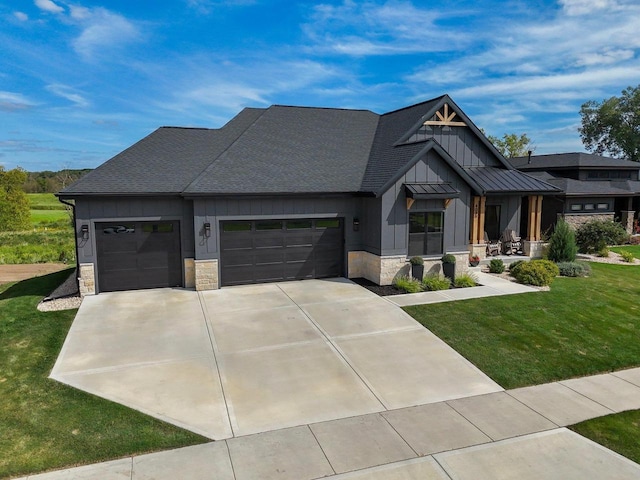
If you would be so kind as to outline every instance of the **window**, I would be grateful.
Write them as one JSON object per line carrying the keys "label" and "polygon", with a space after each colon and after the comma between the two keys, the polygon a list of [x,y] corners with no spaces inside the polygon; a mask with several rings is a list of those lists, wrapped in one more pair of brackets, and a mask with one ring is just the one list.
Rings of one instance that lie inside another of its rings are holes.
{"label": "window", "polygon": [[570,208],[572,212],[573,211],[581,211],[582,209],[582,204],[571,204]]}
{"label": "window", "polygon": [[282,228],[282,221],[257,221],[256,224],[256,230],[260,231],[263,230],[281,230]]}
{"label": "window", "polygon": [[173,233],[173,223],[166,223],[150,224],[146,223],[148,224],[143,224],[142,229],[144,233]]}
{"label": "window", "polygon": [[595,205],[590,203],[586,203],[588,204],[584,204],[584,210],[588,211],[595,210]]}
{"label": "window", "polygon": [[312,224],[310,220],[291,220],[293,221],[288,221],[286,222],[286,226],[287,230],[298,229],[311,229]]}
{"label": "window", "polygon": [[251,221],[239,221],[235,222],[227,222],[223,224],[223,232],[251,231]]}
{"label": "window", "polygon": [[409,237],[408,256],[433,255],[438,255],[443,253],[443,236],[444,212],[413,212],[409,214]]}
{"label": "window", "polygon": [[598,203],[597,205],[597,209],[600,210],[609,210],[609,204],[607,203]]}
{"label": "window", "polygon": [[321,220],[316,220],[316,229],[335,228],[339,228],[340,224],[340,220],[338,219],[325,219]]}
{"label": "window", "polygon": [[113,234],[130,234],[135,233],[135,225],[111,225],[103,228],[103,233],[108,235]]}

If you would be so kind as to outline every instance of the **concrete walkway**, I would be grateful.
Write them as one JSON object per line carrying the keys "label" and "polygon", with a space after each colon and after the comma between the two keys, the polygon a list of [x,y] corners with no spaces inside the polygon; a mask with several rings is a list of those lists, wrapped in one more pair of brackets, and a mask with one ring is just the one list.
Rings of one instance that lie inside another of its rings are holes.
{"label": "concrete walkway", "polygon": [[494,480],[509,479],[582,480],[586,478],[629,480],[640,478],[640,466],[617,454],[562,427],[587,419],[640,407],[640,367],[618,372],[500,392],[283,429],[185,448],[161,452],[28,477],[34,480],[80,479],[85,480],[147,479],[166,480],[178,478],[227,480],[274,479],[308,480],[326,477],[338,479]]}
{"label": "concrete walkway", "polygon": [[476,277],[480,287],[464,288],[437,291],[423,292],[411,294],[395,295],[384,297],[389,301],[401,307],[415,305],[437,303],[478,298],[516,294],[538,292],[539,290],[535,288],[517,283],[482,272],[479,267],[469,269],[471,274]]}

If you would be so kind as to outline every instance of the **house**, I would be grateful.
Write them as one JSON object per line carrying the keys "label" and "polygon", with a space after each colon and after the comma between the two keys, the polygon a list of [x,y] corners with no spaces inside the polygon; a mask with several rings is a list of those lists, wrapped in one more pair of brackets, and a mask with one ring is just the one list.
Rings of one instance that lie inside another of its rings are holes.
{"label": "house", "polygon": [[333,276],[364,277],[380,285],[390,284],[396,275],[409,273],[408,257],[419,255],[425,257],[425,271],[439,271],[442,253],[456,254],[458,269],[466,269],[469,252],[484,253],[484,230],[495,237],[505,228],[519,229],[524,216],[526,247],[534,256],[539,243],[543,196],[559,194],[559,188],[514,169],[456,104],[447,95],[381,115],[365,110],[279,106],[245,109],[220,129],[161,127],[58,194],[61,200],[74,200],[80,287],[83,294],[129,289],[180,286],[204,290],[233,285]]}
{"label": "house", "polygon": [[635,233],[634,224],[637,220],[640,209],[640,163],[631,161],[584,153],[565,153],[513,158],[508,160],[515,168],[561,189],[562,193],[546,198],[542,212],[542,231],[551,229],[560,216],[575,228],[591,220],[616,220],[622,223],[628,233]]}

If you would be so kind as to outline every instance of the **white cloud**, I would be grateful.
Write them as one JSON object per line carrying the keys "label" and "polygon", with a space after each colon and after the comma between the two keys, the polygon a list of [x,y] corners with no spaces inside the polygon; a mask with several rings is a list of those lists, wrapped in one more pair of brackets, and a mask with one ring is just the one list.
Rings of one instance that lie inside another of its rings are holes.
{"label": "white cloud", "polygon": [[35,0],[34,2],[37,7],[44,11],[51,13],[60,13],[64,12],[64,8],[58,5],[51,0]]}
{"label": "white cloud", "polygon": [[24,95],[17,93],[4,91],[0,91],[0,111],[5,111],[12,112],[16,111],[23,110],[33,107],[35,104],[28,99]]}
{"label": "white cloud", "polygon": [[[438,25],[438,21],[445,18],[436,8],[416,8],[411,2],[390,0],[382,4],[377,4],[371,1],[359,2],[344,0],[341,5],[321,4],[315,6],[309,22],[303,26],[303,30],[313,43],[312,50],[319,52],[332,52],[340,54],[358,56],[404,54],[408,53],[449,51],[457,49],[471,41],[471,37],[463,33]],[[448,11],[447,18],[464,16],[463,12],[454,12]]]}
{"label": "white cloud", "polygon": [[69,86],[57,84],[46,85],[46,89],[50,92],[71,102],[81,107],[85,107],[89,106],[89,102],[80,94],[75,90]]}
{"label": "white cloud", "polygon": [[560,0],[561,5],[568,15],[574,16],[592,14],[600,10],[612,7],[616,3],[609,0]]}
{"label": "white cloud", "polygon": [[73,42],[73,47],[79,55],[88,60],[92,59],[100,52],[113,49],[135,40],[141,36],[137,27],[125,17],[102,8],[89,9],[82,7],[74,7],[70,17],[81,25],[82,32]]}
{"label": "white cloud", "polygon": [[22,22],[25,22],[29,20],[29,18],[27,14],[23,12],[19,11],[15,11],[13,14],[16,19]]}

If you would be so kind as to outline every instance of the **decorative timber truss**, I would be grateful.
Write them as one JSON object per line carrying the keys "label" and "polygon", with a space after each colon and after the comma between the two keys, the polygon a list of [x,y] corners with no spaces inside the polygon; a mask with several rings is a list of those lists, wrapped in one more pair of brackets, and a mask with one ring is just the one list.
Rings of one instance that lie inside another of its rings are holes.
{"label": "decorative timber truss", "polygon": [[435,113],[434,119],[424,122],[424,126],[467,126],[463,121],[454,121],[454,119],[457,115],[455,111],[450,111],[448,103],[444,103],[441,109]]}

